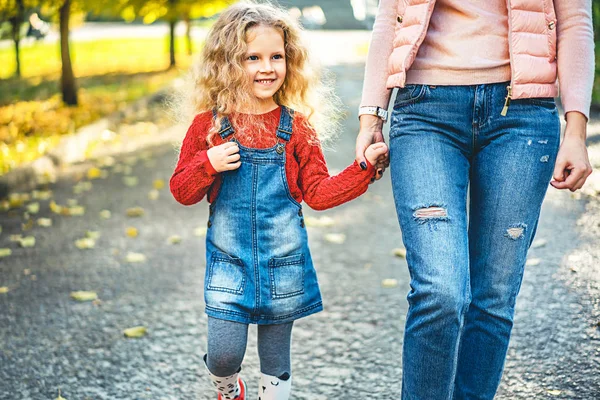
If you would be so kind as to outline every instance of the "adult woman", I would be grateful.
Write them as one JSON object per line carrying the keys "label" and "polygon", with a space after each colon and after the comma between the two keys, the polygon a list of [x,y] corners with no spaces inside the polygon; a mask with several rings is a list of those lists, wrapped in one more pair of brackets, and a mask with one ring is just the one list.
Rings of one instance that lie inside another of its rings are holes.
{"label": "adult woman", "polygon": [[[591,0],[494,0],[487,2],[448,0],[381,0],[367,63],[356,150],[357,161],[362,162],[367,144],[383,140],[381,130],[392,88],[399,87],[391,117],[389,161],[395,202],[412,279],[403,350],[403,399],[493,399],[500,381],[513,321],[515,299],[520,288],[527,251],[533,239],[548,181],[558,189],[578,190],[591,172],[585,142],[594,69]],[[561,97],[568,125],[559,151],[560,121],[553,99],[558,93],[557,76],[560,80]],[[467,221],[467,192],[470,197]]]}

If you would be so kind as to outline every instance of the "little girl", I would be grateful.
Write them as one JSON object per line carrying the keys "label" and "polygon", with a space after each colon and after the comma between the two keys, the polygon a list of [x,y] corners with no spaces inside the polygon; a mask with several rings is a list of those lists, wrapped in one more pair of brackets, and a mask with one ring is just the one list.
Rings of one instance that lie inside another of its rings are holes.
{"label": "little girl", "polygon": [[308,104],[311,93],[318,89],[321,81],[310,72],[306,49],[300,42],[300,28],[281,10],[269,5],[239,2],[221,14],[209,33],[190,90],[195,117],[183,141],[178,163],[170,181],[170,189],[176,200],[185,205],[196,204],[207,195],[210,206],[206,244],[206,271],[204,289],[208,327],[208,350],[204,360],[219,399],[246,399],[245,383],[238,376],[246,348],[248,324],[258,324],[258,347],[261,373],[259,391],[259,400],[288,400],[291,388],[290,341],[293,321],[322,310],[321,296],[308,244],[301,202],[305,201],[312,209],[323,210],[350,201],[365,192],[375,175],[375,165],[387,155],[387,147],[383,142],[370,146],[365,154],[367,162],[351,165],[335,177],[329,175],[316,132],[308,121],[315,113]]}

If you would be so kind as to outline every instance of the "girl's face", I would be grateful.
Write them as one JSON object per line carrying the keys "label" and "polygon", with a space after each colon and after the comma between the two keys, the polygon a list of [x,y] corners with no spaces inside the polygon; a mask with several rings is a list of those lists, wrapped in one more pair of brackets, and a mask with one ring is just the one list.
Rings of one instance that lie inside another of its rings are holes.
{"label": "girl's face", "polygon": [[273,98],[274,94],[281,88],[286,76],[286,66],[285,51],[283,33],[279,30],[272,27],[259,25],[251,28],[247,31],[247,52],[245,56],[243,64],[248,76],[254,94],[259,100],[260,108],[259,112],[266,112],[274,108],[276,104]]}

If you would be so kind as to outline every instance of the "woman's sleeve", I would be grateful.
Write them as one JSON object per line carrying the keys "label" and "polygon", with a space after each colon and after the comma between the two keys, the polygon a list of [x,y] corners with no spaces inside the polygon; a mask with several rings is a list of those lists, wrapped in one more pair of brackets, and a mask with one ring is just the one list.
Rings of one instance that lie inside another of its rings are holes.
{"label": "woman's sleeve", "polygon": [[205,196],[218,175],[217,172],[211,164],[207,154],[208,146],[206,143],[207,124],[196,119],[189,128],[183,141],[177,165],[170,180],[170,189],[172,194],[177,201],[184,205],[191,205],[200,202]]}
{"label": "woman's sleeve", "polygon": [[594,44],[594,36],[591,12],[591,0],[555,0],[555,8],[557,20],[557,66],[561,100],[565,113],[572,111],[579,111],[589,119],[591,99],[595,69]]}
{"label": "woman's sleeve", "polygon": [[395,27],[397,4],[398,0],[381,0],[379,6],[377,16],[373,28],[367,59],[365,70],[365,77],[363,83],[363,88],[361,106],[378,106],[387,110],[391,94],[391,89],[387,89],[386,85],[389,73],[388,70],[388,61],[393,49],[393,42],[395,31]]}
{"label": "woman's sleeve", "polygon": [[375,168],[367,161],[367,170],[362,170],[356,161],[335,176],[330,176],[321,147],[315,139],[308,140],[307,135],[295,133],[297,142],[295,148],[295,155],[299,165],[298,185],[303,194],[303,198],[307,205],[316,210],[323,210],[335,207],[358,197],[367,191],[370,180],[375,176]]}

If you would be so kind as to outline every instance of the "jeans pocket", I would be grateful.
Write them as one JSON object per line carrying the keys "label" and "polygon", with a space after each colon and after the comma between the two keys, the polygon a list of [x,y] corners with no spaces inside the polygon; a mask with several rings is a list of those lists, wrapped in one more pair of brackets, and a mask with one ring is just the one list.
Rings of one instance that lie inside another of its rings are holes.
{"label": "jeans pocket", "polygon": [[419,101],[424,97],[426,89],[426,85],[418,84],[411,84],[406,86],[403,88],[398,88],[396,96],[394,103],[394,110],[398,110],[402,107],[415,103]]}
{"label": "jeans pocket", "polygon": [[304,293],[304,283],[305,259],[303,254],[297,254],[284,257],[274,257],[269,262],[269,270],[271,290],[272,299],[280,299],[300,295]]}
{"label": "jeans pocket", "polygon": [[219,291],[233,294],[242,295],[244,291],[245,281],[245,276],[244,265],[241,259],[215,250],[212,254],[207,276],[206,279],[206,290]]}

